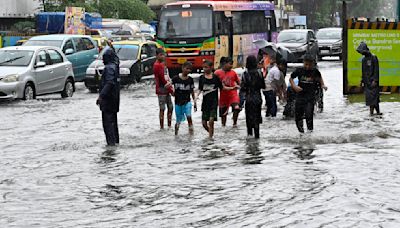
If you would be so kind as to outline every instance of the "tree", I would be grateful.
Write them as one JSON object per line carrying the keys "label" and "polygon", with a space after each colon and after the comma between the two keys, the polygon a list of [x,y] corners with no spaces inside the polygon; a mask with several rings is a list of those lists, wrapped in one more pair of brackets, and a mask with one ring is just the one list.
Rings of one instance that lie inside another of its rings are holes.
{"label": "tree", "polygon": [[156,15],[143,1],[139,0],[101,0],[98,6],[99,12],[103,17],[108,18],[118,18],[122,19],[141,20],[148,22],[154,19]]}
{"label": "tree", "polygon": [[101,14],[103,18],[129,19],[134,20],[142,20],[148,22],[154,19],[156,15],[142,0],[95,0],[90,1],[78,0],[42,0],[44,9],[49,12],[64,11],[66,6],[84,7],[87,12],[97,12]]}

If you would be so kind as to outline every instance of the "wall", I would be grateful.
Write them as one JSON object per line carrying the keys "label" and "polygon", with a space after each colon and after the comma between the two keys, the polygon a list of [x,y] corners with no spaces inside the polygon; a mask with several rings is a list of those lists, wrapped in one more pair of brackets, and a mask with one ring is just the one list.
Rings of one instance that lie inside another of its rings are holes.
{"label": "wall", "polygon": [[34,17],[34,14],[40,11],[40,9],[41,5],[39,0],[1,0],[0,15],[0,19],[3,18],[27,18]]}

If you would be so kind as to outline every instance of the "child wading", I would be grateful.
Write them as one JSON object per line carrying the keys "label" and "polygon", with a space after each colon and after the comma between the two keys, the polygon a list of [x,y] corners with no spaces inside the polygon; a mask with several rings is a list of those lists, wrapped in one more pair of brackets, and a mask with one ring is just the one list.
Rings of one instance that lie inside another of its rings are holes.
{"label": "child wading", "polygon": [[[315,95],[320,85],[322,89],[328,90],[324,83],[323,79],[319,70],[315,68],[315,63],[314,59],[310,54],[306,54],[304,58],[304,66],[295,70],[292,74],[290,80],[291,87],[297,94],[295,106],[295,117],[296,125],[300,133],[304,133],[303,118],[305,117],[307,125],[308,131],[311,132],[313,131],[313,120],[315,101]],[[300,79],[298,85],[295,84],[294,79],[296,78]]]}
{"label": "child wading", "polygon": [[189,62],[185,62],[182,67],[182,74],[173,78],[172,83],[175,89],[175,108],[176,116],[175,135],[177,135],[179,131],[180,124],[185,121],[185,118],[187,118],[189,127],[189,134],[193,134],[192,110],[192,105],[190,96],[192,95],[194,102],[194,110],[197,111],[197,107],[195,99],[194,88],[194,80],[189,75],[192,70],[192,64]]}
{"label": "child wading", "polygon": [[209,133],[209,137],[212,138],[214,134],[214,121],[217,121],[218,97],[218,90],[223,88],[222,84],[220,80],[212,71],[212,67],[213,63],[209,60],[205,60],[203,64],[204,75],[201,76],[199,80],[199,97],[203,91],[202,113],[202,122],[203,126]]}
{"label": "child wading", "polygon": [[259,139],[260,135],[259,130],[260,130],[259,126],[262,122],[262,116],[261,112],[262,106],[262,99],[261,90],[266,88],[265,87],[264,79],[257,67],[257,60],[255,56],[249,56],[246,61],[246,67],[247,69],[242,79],[241,89],[240,90],[242,94],[244,94],[246,98],[245,101],[246,124],[247,126],[248,136],[252,136],[254,130],[255,138]]}
{"label": "child wading", "polygon": [[154,64],[153,68],[154,72],[156,87],[156,93],[158,97],[160,111],[159,115],[160,125],[160,129],[164,129],[164,118],[165,114],[164,113],[167,105],[168,112],[167,116],[168,122],[168,127],[171,127],[172,121],[173,105],[171,97],[171,94],[173,94],[173,89],[169,75],[167,67],[165,65],[165,54],[164,49],[160,48],[156,50],[157,60]]}
{"label": "child wading", "polygon": [[232,107],[233,113],[233,126],[236,127],[238,118],[240,111],[240,100],[238,90],[240,87],[240,79],[236,73],[236,72],[232,70],[233,66],[233,60],[229,57],[225,57],[221,63],[223,64],[222,69],[216,71],[215,73],[221,81],[223,86],[223,89],[220,94],[220,100],[219,104],[220,108],[220,114],[222,121],[222,126],[226,126],[227,117],[228,113],[230,107]]}

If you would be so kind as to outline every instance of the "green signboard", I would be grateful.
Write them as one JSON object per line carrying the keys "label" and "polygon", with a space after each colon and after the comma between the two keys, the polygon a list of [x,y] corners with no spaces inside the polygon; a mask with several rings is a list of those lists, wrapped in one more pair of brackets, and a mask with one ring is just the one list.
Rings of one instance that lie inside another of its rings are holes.
{"label": "green signboard", "polygon": [[380,86],[400,86],[400,30],[384,30],[362,29],[348,29],[348,86],[359,86],[361,79],[361,63],[363,56],[356,51],[357,47],[362,41],[366,42],[371,52],[378,57],[380,65]]}

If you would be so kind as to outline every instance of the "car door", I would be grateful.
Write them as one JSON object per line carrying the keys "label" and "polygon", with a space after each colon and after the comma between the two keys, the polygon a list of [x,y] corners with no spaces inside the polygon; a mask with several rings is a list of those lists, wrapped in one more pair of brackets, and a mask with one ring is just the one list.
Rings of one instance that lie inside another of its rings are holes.
{"label": "car door", "polygon": [[83,69],[83,74],[85,75],[87,69],[92,62],[95,61],[95,55],[98,55],[98,49],[94,41],[88,38],[84,37],[83,36],[82,40],[85,48],[84,49],[82,52],[84,64]]}
{"label": "car door", "polygon": [[156,44],[151,43],[150,45],[149,43],[149,50],[150,48],[149,53],[150,53],[149,56],[149,70],[147,75],[152,75],[154,72],[153,68],[154,64],[156,61],[156,52],[157,48]]}
{"label": "car door", "polygon": [[150,48],[148,44],[143,44],[141,48],[140,56],[139,56],[141,63],[141,74],[142,76],[146,76],[149,75],[151,62],[151,57]]}
{"label": "car door", "polygon": [[[36,86],[35,84],[37,95],[43,94],[50,93],[51,90],[49,89],[51,80],[53,77],[54,70],[51,68],[51,64],[50,59],[47,52],[44,50],[40,50],[42,51],[39,51],[36,57],[34,73],[35,74],[35,78]],[[45,64],[45,65],[41,67],[36,67],[36,65],[40,62],[46,63]]]}
{"label": "car door", "polygon": [[63,57],[62,56],[57,50],[53,49],[49,49],[48,52],[51,63],[52,63],[51,68],[53,71],[51,87],[51,92],[59,92],[63,90],[69,68],[68,63],[64,61]]}
{"label": "car door", "polygon": [[[77,67],[78,63],[76,56],[76,49],[72,40],[73,39],[68,39],[64,44],[62,50],[63,52],[66,56],[69,62],[71,62],[73,67],[74,74],[76,74],[78,69]],[[73,53],[67,55],[66,52],[68,49],[72,49],[73,51]]]}
{"label": "car door", "polygon": [[76,52],[75,54],[77,63],[75,69],[76,67],[76,71],[74,71],[76,81],[82,81],[84,78],[85,73],[86,69],[85,67],[87,63],[85,59],[86,59],[86,55],[85,50],[86,52],[86,47],[82,39],[83,38],[77,37],[72,39],[76,48]]}
{"label": "car door", "polygon": [[315,35],[313,31],[309,31],[309,40],[313,42],[310,42],[310,52],[313,56],[317,56],[319,53],[319,49],[317,40]]}

